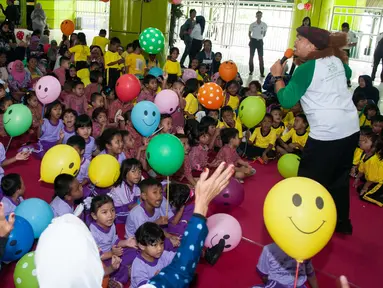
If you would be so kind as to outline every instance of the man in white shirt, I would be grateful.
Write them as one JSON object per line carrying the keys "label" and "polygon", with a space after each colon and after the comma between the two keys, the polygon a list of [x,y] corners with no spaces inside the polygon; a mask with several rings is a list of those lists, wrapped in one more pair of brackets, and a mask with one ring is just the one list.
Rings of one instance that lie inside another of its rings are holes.
{"label": "man in white shirt", "polygon": [[[372,81],[374,81],[379,63],[380,63],[381,60],[383,65],[383,32],[377,36],[376,43],[376,47],[374,52],[373,67],[372,73],[371,75]],[[380,75],[381,81],[383,84],[383,67]]]}
{"label": "man in white shirt", "polygon": [[264,77],[264,72],[263,49],[263,38],[265,37],[267,29],[267,24],[261,21],[262,16],[262,12],[258,11],[256,14],[256,19],[258,20],[254,22],[250,25],[249,29],[249,33],[248,35],[250,40],[249,45],[250,49],[249,70],[249,75],[252,75],[254,70],[254,65],[253,60],[255,52],[256,49],[258,53],[258,54],[260,70],[261,77]]}
{"label": "man in white shirt", "polygon": [[357,44],[357,38],[354,32],[350,31],[349,24],[346,22],[344,22],[341,27],[342,27],[342,32],[348,33],[347,34],[347,42],[348,42],[347,46],[342,49],[347,53],[348,58],[349,56],[350,58],[350,50],[351,48],[356,46]]}

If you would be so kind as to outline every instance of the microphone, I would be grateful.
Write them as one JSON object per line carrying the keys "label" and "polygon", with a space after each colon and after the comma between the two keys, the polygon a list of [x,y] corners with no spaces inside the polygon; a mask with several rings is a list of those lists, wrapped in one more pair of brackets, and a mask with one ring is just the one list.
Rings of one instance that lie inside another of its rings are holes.
{"label": "microphone", "polygon": [[293,49],[290,48],[286,49],[286,50],[283,57],[280,61],[281,65],[282,64],[285,62],[294,55],[294,53]]}

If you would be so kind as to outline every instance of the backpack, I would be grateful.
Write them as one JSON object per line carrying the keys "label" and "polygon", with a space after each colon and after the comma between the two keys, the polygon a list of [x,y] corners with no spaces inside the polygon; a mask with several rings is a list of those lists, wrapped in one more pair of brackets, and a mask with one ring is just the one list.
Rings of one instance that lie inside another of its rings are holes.
{"label": "backpack", "polygon": [[180,28],[180,30],[179,35],[181,40],[184,40],[185,38],[185,34],[187,33],[185,33],[188,29],[188,25],[189,27],[187,20]]}

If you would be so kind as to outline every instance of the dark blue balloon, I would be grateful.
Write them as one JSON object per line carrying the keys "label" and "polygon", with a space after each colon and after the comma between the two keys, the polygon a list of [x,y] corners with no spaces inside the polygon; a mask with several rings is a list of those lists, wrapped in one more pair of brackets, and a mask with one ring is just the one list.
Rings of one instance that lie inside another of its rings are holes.
{"label": "dark blue balloon", "polygon": [[[24,218],[19,216],[15,216],[15,220],[14,227],[10,234],[8,238],[7,244],[5,248],[5,252],[3,258],[0,260],[7,262],[17,260],[24,256],[28,252],[29,252],[32,247],[34,240],[34,235],[32,227]],[[8,215],[6,218],[8,219]]]}
{"label": "dark blue balloon", "polygon": [[142,136],[147,137],[151,136],[155,132],[158,127],[160,120],[160,112],[157,106],[153,102],[147,101],[143,101],[136,104],[133,109],[131,115],[131,119],[132,123],[135,128]]}

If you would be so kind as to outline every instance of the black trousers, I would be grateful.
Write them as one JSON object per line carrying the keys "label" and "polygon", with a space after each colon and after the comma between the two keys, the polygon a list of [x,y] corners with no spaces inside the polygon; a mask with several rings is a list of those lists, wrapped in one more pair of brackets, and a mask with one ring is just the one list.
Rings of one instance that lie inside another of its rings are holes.
{"label": "black trousers", "polygon": [[263,40],[258,40],[252,37],[249,43],[250,50],[249,67],[249,71],[252,73],[254,70],[254,59],[255,51],[256,49],[258,53],[260,73],[262,76],[264,73],[264,69],[263,50]]}
{"label": "black trousers", "polygon": [[[383,66],[383,55],[381,55],[377,53],[374,54],[373,64],[373,68],[371,76],[372,80],[373,81],[374,81],[376,74],[378,66],[381,60]],[[382,70],[380,75],[381,81],[382,83],[383,81],[383,68],[382,66]]]}
{"label": "black trousers", "polygon": [[333,197],[337,210],[338,222],[349,222],[350,201],[349,180],[349,174],[352,166],[354,150],[356,149],[359,139],[359,132],[357,132],[348,137],[337,140],[329,141],[320,141],[309,137],[304,148],[298,172],[298,176],[310,178],[322,184],[329,192]]}
{"label": "black trousers", "polygon": [[193,59],[195,59],[199,51],[200,52],[201,50],[203,45],[203,41],[201,40],[199,40],[193,39],[191,43],[189,58],[189,68],[191,65],[191,63]]}
{"label": "black trousers", "polygon": [[120,70],[116,68],[109,68],[106,70],[107,76],[107,86],[114,90],[115,88],[116,83],[118,79],[121,75],[121,70]]}
{"label": "black trousers", "polygon": [[[185,49],[182,56],[180,61],[180,65],[183,66],[187,56],[189,56],[191,47],[192,45],[192,40],[188,39],[189,40],[184,40],[185,48]],[[191,59],[189,59],[189,62],[191,62]],[[190,38],[189,36],[188,38]]]}

